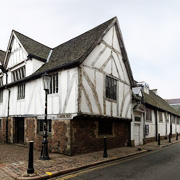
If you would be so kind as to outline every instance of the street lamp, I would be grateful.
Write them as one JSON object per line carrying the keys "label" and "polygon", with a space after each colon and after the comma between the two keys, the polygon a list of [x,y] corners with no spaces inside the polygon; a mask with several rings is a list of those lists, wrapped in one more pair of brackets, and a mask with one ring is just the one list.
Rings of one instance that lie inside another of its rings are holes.
{"label": "street lamp", "polygon": [[49,160],[50,158],[49,159],[48,147],[48,143],[47,136],[48,138],[47,131],[47,98],[48,92],[50,88],[51,76],[46,73],[43,75],[43,79],[45,94],[45,116],[43,124],[43,135],[42,148],[41,153],[40,160]]}

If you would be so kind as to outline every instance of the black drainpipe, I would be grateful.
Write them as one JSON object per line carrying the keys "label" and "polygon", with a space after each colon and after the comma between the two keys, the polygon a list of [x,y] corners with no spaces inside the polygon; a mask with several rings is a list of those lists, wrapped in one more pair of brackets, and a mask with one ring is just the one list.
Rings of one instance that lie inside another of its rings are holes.
{"label": "black drainpipe", "polygon": [[[6,125],[6,143],[10,142],[8,140],[8,122],[9,112],[10,106],[9,108],[10,104],[10,93],[11,93],[10,89],[7,88],[8,92],[8,107],[7,112]],[[6,85],[8,82],[8,75],[6,71]]]}
{"label": "black drainpipe", "polygon": [[157,114],[157,110],[155,110],[155,120],[156,132],[156,142],[158,139],[158,125]]}

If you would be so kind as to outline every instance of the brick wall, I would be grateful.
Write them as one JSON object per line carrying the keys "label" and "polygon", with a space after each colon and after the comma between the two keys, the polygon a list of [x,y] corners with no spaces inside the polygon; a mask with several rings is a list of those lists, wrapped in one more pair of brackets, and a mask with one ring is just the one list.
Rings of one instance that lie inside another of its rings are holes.
{"label": "brick wall", "polygon": [[[72,154],[86,153],[101,150],[103,150],[103,144],[104,136],[99,136],[98,133],[98,121],[95,121],[83,119],[77,119],[72,121]],[[130,137],[130,126],[129,122],[123,121],[120,122],[116,121],[117,122],[113,122],[113,134],[108,136],[107,137],[107,147],[108,149],[120,147],[128,145]]]}
{"label": "brick wall", "polygon": [[[57,152],[70,155],[70,151],[69,144],[68,140],[70,139],[68,130],[70,127],[70,120],[52,120],[52,132],[50,133],[48,133],[49,149],[50,152]],[[34,141],[34,145],[35,149],[40,150],[41,150],[43,137],[42,134],[43,133],[37,133],[37,122],[36,118],[25,118],[25,144],[28,144],[29,141]]]}

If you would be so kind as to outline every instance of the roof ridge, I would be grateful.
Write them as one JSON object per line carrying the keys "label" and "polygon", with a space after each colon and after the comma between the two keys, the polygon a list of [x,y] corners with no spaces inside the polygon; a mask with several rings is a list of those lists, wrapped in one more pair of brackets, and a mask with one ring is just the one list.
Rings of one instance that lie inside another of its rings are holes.
{"label": "roof ridge", "polygon": [[12,31],[21,35],[34,41],[35,41],[35,42],[47,47],[48,48],[52,49],[52,48],[46,45],[45,45],[38,41],[33,39],[28,36],[21,33],[15,30],[12,30]]}

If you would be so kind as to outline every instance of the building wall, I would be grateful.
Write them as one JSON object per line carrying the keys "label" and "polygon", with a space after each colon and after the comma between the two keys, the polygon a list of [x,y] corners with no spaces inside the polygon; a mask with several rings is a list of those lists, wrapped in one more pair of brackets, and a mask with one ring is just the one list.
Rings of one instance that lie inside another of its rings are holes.
{"label": "building wall", "polygon": [[[51,115],[65,114],[72,113],[70,114],[77,113],[77,107],[78,85],[78,72],[77,68],[73,68],[65,71],[62,71],[58,72],[58,80],[59,78],[58,87],[58,93],[50,94],[48,94],[48,114]],[[10,104],[9,115],[12,116],[25,116],[30,115],[35,116],[40,115],[44,115],[45,93],[43,86],[43,82],[42,78],[40,78],[26,83],[25,86],[25,98],[23,99],[19,99],[18,101],[17,97],[18,87],[16,86],[9,88],[11,92],[10,95]],[[8,97],[8,90],[5,89],[3,92],[3,101],[0,105],[0,117],[6,117],[7,115]]]}
{"label": "building wall", "polygon": [[115,148],[129,145],[130,139],[130,122],[124,121],[114,121],[113,124],[113,134],[111,135],[98,135],[98,121],[85,119],[77,119],[72,121],[72,129],[73,127],[72,134],[72,154],[86,153],[91,152],[102,150],[103,150],[104,146],[104,136],[108,137],[107,138],[107,149]]}
{"label": "building wall", "polygon": [[[79,108],[82,113],[91,114],[95,114],[109,116],[118,117],[127,119],[131,119],[132,95],[129,78],[125,67],[120,48],[116,32],[115,25],[107,33],[103,39],[90,54],[86,59],[81,66],[79,77],[80,81],[79,98]],[[117,100],[114,100],[106,98],[106,90],[105,85],[106,75],[107,75],[117,80]]]}

